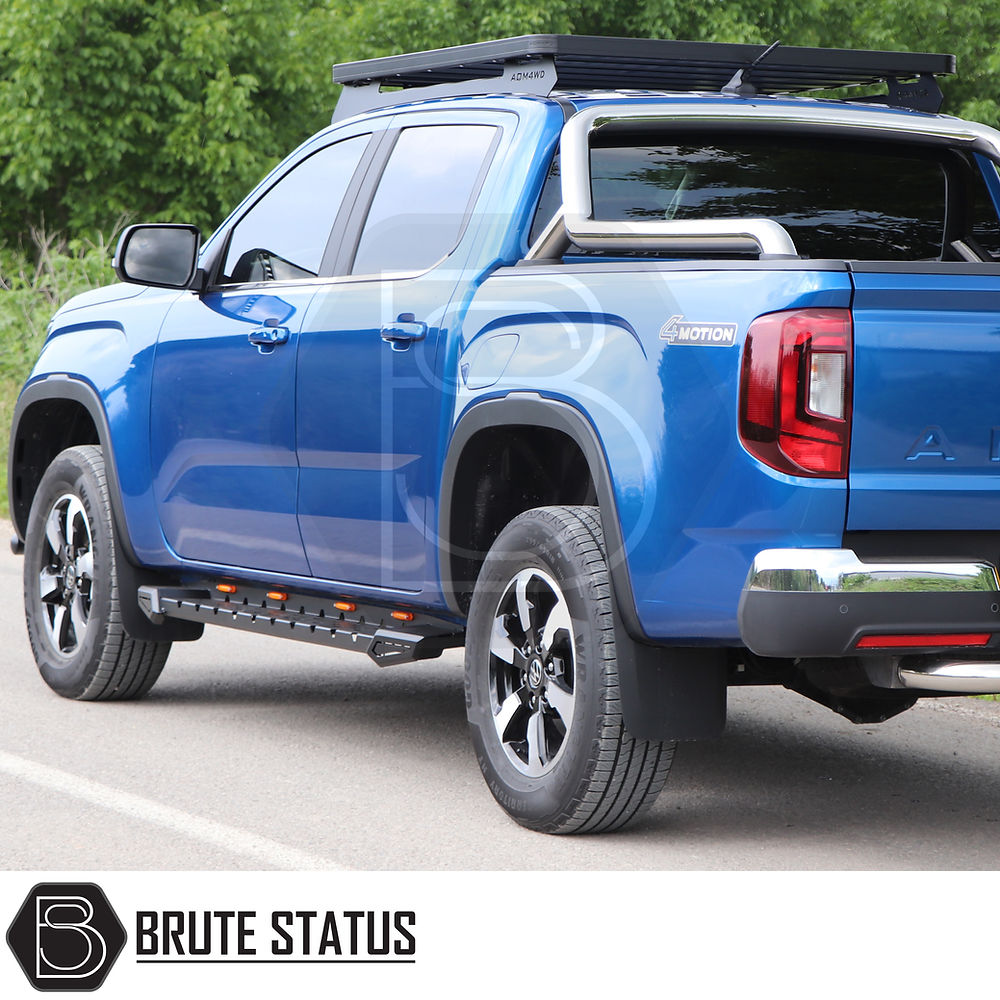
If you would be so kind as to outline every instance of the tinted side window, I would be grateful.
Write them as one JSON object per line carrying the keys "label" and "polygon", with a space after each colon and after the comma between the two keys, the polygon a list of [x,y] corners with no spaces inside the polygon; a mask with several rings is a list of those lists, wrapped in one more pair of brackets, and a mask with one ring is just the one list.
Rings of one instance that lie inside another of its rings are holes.
{"label": "tinted side window", "polygon": [[462,232],[471,202],[481,183],[482,169],[497,132],[495,126],[473,125],[414,126],[403,130],[398,137],[378,186],[362,232],[353,268],[354,274],[370,274],[388,271],[423,271],[439,261],[454,249]]}
{"label": "tinted side window", "polygon": [[548,173],[541,192],[535,214],[529,234],[529,246],[533,245],[545,228],[562,205],[562,196],[560,166],[560,156],[557,148],[553,156]]}
{"label": "tinted side window", "polygon": [[779,221],[788,231],[803,256],[872,260],[938,259],[942,254],[947,193],[945,165],[937,151],[836,138],[692,133],[671,135],[669,141],[614,148],[592,149],[592,187],[596,218],[608,220],[734,218],[766,217]]}
{"label": "tinted side window", "polygon": [[264,194],[236,225],[231,236],[221,281],[227,283],[298,279],[316,276],[337,214],[346,191],[370,139],[368,134],[341,141],[316,152],[293,169]]}
{"label": "tinted side window", "polygon": [[[1000,221],[996,207],[982,176],[978,176],[972,185],[971,228],[972,234],[980,249],[986,252],[994,259],[1000,259]],[[978,156],[982,170],[991,173],[994,181],[997,177],[997,165]]]}

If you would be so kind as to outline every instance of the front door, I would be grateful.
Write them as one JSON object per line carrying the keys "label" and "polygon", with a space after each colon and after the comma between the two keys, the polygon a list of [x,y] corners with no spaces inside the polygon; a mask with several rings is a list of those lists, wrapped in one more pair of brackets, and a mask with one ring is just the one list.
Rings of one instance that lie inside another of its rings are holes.
{"label": "front door", "polygon": [[296,522],[297,468],[294,433],[295,351],[305,309],[316,292],[313,286],[283,286],[278,294],[242,288],[180,298],[167,316],[157,347],[153,373],[151,443],[155,495],[165,540],[180,557],[200,562],[302,574],[308,570]]}
{"label": "front door", "polygon": [[298,469],[295,434],[295,378],[299,335],[307,308],[332,267],[331,232],[371,142],[370,133],[318,141],[289,160],[269,187],[252,200],[226,236],[225,248],[208,292],[179,297],[166,318],[156,347],[151,388],[151,448],[155,497],[164,536],[178,556],[195,562],[301,575],[310,573],[297,522]]}

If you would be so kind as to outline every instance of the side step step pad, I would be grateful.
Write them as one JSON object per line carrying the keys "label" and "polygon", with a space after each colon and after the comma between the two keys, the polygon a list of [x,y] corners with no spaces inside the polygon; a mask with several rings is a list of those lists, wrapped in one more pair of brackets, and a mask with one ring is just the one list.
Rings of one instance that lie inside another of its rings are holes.
{"label": "side step step pad", "polygon": [[240,584],[237,595],[217,595],[207,588],[182,588],[143,586],[138,588],[138,603],[149,619],[158,625],[165,618],[175,618],[230,627],[367,653],[377,665],[384,666],[437,657],[445,649],[464,645],[464,632],[451,622],[415,613],[412,621],[404,625],[392,618],[390,609],[351,603],[353,611],[336,610],[332,601],[288,595],[285,601],[270,600],[266,590]]}

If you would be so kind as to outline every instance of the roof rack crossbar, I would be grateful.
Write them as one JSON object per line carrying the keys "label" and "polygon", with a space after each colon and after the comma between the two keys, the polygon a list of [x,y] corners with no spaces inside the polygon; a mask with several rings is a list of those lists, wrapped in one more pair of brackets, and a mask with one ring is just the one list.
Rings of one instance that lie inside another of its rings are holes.
{"label": "roof rack crossbar", "polygon": [[509,93],[547,96],[556,86],[562,91],[613,90],[722,91],[736,80],[749,81],[759,95],[815,90],[825,90],[889,82],[889,94],[881,102],[930,111],[930,96],[938,88],[934,77],[955,73],[955,57],[947,54],[770,46],[652,39],[562,35],[528,35],[334,65],[333,82],[345,85],[333,120],[364,111],[427,98]]}

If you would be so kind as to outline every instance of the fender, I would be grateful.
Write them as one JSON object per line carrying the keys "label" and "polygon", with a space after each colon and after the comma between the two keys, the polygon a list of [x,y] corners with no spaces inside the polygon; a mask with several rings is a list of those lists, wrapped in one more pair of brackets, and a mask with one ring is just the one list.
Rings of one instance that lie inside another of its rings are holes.
{"label": "fender", "polygon": [[[123,624],[130,635],[139,641],[188,641],[200,638],[204,625],[168,619],[163,625],[154,625],[141,610],[136,597],[139,586],[156,582],[160,578],[152,571],[142,566],[137,558],[129,536],[121,498],[120,484],[107,414],[95,389],[84,380],[62,373],[48,375],[26,386],[16,404],[12,422],[8,468],[8,487],[12,520],[18,540],[22,545],[34,490],[27,496],[19,497],[15,489],[20,425],[25,411],[37,403],[48,401],[69,401],[79,404],[91,417],[104,458],[115,536],[115,555],[119,588],[119,601]],[[45,470],[39,469],[39,480]]]}
{"label": "fender", "polygon": [[457,468],[465,447],[477,432],[506,425],[540,427],[562,432],[578,445],[587,463],[597,494],[605,540],[606,556],[614,592],[617,663],[625,725],[634,737],[651,740],[712,738],[720,735],[725,725],[727,652],[719,648],[686,648],[656,645],[644,631],[636,610],[624,542],[605,452],[590,421],[576,407],[532,393],[518,392],[472,404],[456,423],[443,468],[439,510],[439,560],[442,592],[452,612],[465,617],[458,601],[450,548],[452,499]]}
{"label": "fender", "polygon": [[630,635],[642,642],[651,642],[638,619],[627,564],[624,544],[605,454],[593,426],[578,409],[561,401],[545,398],[536,393],[514,392],[503,397],[488,399],[471,405],[460,418],[454,429],[443,469],[439,509],[439,562],[443,594],[451,611],[464,616],[458,602],[449,543],[451,536],[451,511],[456,471],[464,449],[474,435],[483,430],[507,426],[541,427],[562,432],[577,444],[584,456],[597,492],[603,525],[607,559],[624,624]]}

